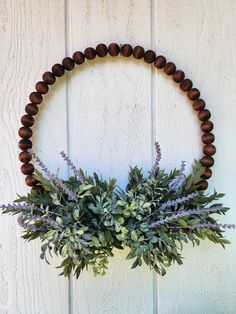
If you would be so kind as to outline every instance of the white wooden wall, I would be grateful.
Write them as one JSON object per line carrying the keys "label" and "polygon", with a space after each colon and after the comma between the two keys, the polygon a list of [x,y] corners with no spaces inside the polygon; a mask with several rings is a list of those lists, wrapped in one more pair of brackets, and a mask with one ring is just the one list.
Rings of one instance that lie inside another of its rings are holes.
{"label": "white wooden wall", "polygon": [[[0,107],[0,203],[9,202],[27,190],[20,174],[17,153],[19,119],[27,102],[27,95],[34,89],[34,83],[41,79],[41,74],[66,55],[71,55],[73,51],[96,45],[101,42],[108,44],[112,42],[138,44],[164,54],[186,72],[200,90],[210,109],[215,126],[216,143],[218,151],[209,190],[216,189],[227,194],[223,202],[232,209],[221,221],[236,223],[236,177],[235,156],[236,94],[235,90],[236,72],[236,24],[235,20],[236,4],[233,0],[69,0],[0,0],[0,7]],[[153,146],[155,139],[159,140],[163,153],[162,167],[170,169],[186,159],[189,171],[193,158],[198,158],[201,154],[199,125],[189,103],[170,80],[141,62],[121,59],[91,62],[73,71],[73,80],[70,74],[54,87],[44,103],[38,120],[34,142],[37,154],[44,159],[51,170],[56,170],[60,165],[62,175],[67,176],[67,170],[57,154],[62,150],[66,150],[74,161],[89,172],[93,170],[100,171],[106,176],[116,176],[121,185],[125,185],[128,166],[137,164],[146,170],[150,169],[154,155]],[[72,280],[68,283],[66,279],[57,276],[58,271],[39,260],[39,243],[24,243],[15,219],[11,217],[1,216],[0,223],[0,314],[7,314],[152,314],[232,314],[236,312],[236,280],[235,269],[236,255],[235,230],[226,233],[233,243],[225,251],[207,242],[194,249],[188,246],[184,250],[185,262],[183,267],[175,266],[169,269],[166,277],[160,278],[146,268],[129,271],[130,263],[124,260],[125,254],[117,252],[111,263],[108,276],[94,279],[90,273],[84,273],[79,280]]]}

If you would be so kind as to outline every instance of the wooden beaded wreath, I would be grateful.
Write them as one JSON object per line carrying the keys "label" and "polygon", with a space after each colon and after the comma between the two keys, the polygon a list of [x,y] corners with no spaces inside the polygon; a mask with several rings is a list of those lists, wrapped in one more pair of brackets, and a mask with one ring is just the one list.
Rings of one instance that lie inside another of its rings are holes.
{"label": "wooden beaded wreath", "polygon": [[[104,44],[99,44],[95,49],[90,47],[85,49],[84,54],[80,51],[75,52],[72,58],[68,57],[64,58],[61,64],[53,65],[52,70],[44,73],[41,81],[37,82],[34,91],[29,95],[30,103],[25,106],[26,114],[21,117],[22,126],[19,130],[20,141],[18,146],[21,150],[19,158],[22,163],[21,172],[26,175],[25,182],[32,190],[25,196],[21,196],[11,205],[2,205],[3,213],[18,214],[18,222],[24,231],[23,238],[29,241],[39,238],[42,243],[40,257],[48,261],[47,253],[61,255],[63,260],[60,266],[63,270],[61,274],[68,276],[73,272],[77,279],[84,268],[92,267],[94,274],[105,274],[108,266],[108,258],[113,256],[113,248],[119,249],[130,248],[126,259],[135,259],[131,268],[139,267],[144,262],[152,269],[163,276],[166,272],[165,268],[175,262],[182,264],[182,255],[183,243],[191,241],[193,245],[198,245],[201,239],[208,239],[223,246],[229,242],[222,236],[223,228],[235,228],[235,225],[219,224],[211,214],[224,214],[228,209],[217,201],[224,195],[215,192],[210,195],[204,193],[208,186],[207,180],[212,176],[211,168],[215,162],[212,156],[216,153],[216,148],[213,144],[214,136],[211,132],[214,124],[209,120],[211,116],[210,111],[206,109],[204,100],[200,98],[200,91],[193,87],[192,81],[186,77],[182,70],[177,70],[175,63],[167,62],[165,56],[157,56],[153,50],[145,50],[140,46],[133,47],[127,43],[122,46],[112,42],[108,47]],[[183,162],[180,170],[175,169],[168,174],[159,167],[161,152],[159,144],[155,143],[156,157],[153,167],[147,176],[138,167],[130,168],[128,175],[128,182],[125,190],[116,185],[116,179],[105,180],[95,173],[91,176],[76,167],[65,153],[61,151],[61,155],[74,174],[66,180],[62,180],[56,175],[51,173],[44,164],[32,151],[32,127],[35,121],[33,116],[37,114],[44,95],[49,91],[49,86],[56,82],[56,78],[64,75],[65,71],[72,71],[76,64],[81,65],[86,60],[93,60],[96,56],[103,58],[108,54],[113,57],[120,55],[127,57],[132,56],[136,59],[143,59],[147,64],[152,64],[158,69],[162,69],[167,76],[171,76],[174,81],[192,102],[193,109],[198,112],[198,117],[201,122],[203,149],[204,156],[194,164],[192,173],[186,177],[184,173],[185,163]],[[43,174],[38,171],[31,162],[33,157],[42,170]]]}
{"label": "wooden beaded wreath", "polygon": [[201,129],[203,133],[202,137],[204,157],[199,162],[205,167],[205,171],[202,177],[198,184],[199,190],[205,190],[208,186],[207,180],[212,176],[212,170],[210,169],[214,163],[213,155],[216,153],[216,147],[212,144],[215,139],[214,134],[210,132],[213,130],[213,124],[210,120],[211,114],[209,110],[205,108],[206,105],[204,100],[200,98],[200,91],[196,88],[194,88],[191,80],[185,77],[185,73],[181,70],[177,70],[176,65],[172,62],[167,62],[165,56],[156,56],[156,53],[152,50],[145,51],[143,47],[137,46],[133,48],[130,44],[125,44],[120,47],[117,43],[111,43],[108,47],[104,44],[97,45],[96,49],[89,47],[84,50],[84,53],[77,51],[74,53],[72,58],[67,57],[62,60],[62,64],[57,63],[52,66],[52,70],[44,73],[42,77],[42,81],[37,82],[35,86],[36,91],[32,92],[29,97],[31,103],[27,104],[25,108],[26,114],[22,116],[21,120],[22,126],[19,130],[19,136],[22,138],[19,143],[19,147],[22,151],[19,155],[19,159],[23,164],[21,167],[21,172],[26,175],[25,182],[29,186],[35,191],[39,191],[38,182],[33,176],[34,170],[34,166],[30,162],[32,157],[28,150],[32,148],[32,141],[29,139],[33,136],[32,127],[34,124],[34,117],[38,112],[38,106],[43,102],[43,95],[49,91],[49,86],[55,83],[57,77],[62,77],[66,71],[72,71],[76,64],[81,65],[86,60],[92,60],[97,57],[103,58],[108,54],[113,57],[120,55],[127,57],[133,56],[135,59],[144,60],[147,64],[151,64],[158,69],[162,69],[167,76],[171,76],[174,82],[177,83],[182,91],[187,94],[188,99],[192,101],[193,109],[198,112],[198,117],[201,122]]}

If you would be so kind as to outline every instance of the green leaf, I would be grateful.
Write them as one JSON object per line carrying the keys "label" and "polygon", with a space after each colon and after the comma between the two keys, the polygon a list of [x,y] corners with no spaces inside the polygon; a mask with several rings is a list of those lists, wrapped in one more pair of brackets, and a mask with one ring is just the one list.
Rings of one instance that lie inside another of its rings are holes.
{"label": "green leaf", "polygon": [[133,241],[137,241],[138,240],[138,236],[135,230],[132,230],[131,233],[131,238]]}

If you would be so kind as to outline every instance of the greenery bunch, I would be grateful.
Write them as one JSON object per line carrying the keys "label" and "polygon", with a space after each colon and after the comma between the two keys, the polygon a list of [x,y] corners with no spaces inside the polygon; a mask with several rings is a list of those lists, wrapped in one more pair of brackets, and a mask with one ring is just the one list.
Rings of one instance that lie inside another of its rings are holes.
{"label": "greenery bunch", "polygon": [[122,249],[129,247],[128,259],[133,259],[132,269],[145,263],[161,275],[166,274],[166,268],[174,262],[182,264],[181,252],[184,244],[190,241],[194,245],[199,245],[201,239],[208,239],[223,246],[229,242],[223,237],[223,226],[217,223],[212,214],[224,214],[228,209],[217,201],[224,195],[215,192],[209,195],[197,190],[197,185],[204,170],[199,162],[195,162],[192,173],[188,176],[184,176],[184,162],[180,170],[175,169],[169,173],[159,168],[160,154],[160,147],[156,144],[157,157],[152,170],[145,176],[140,168],[130,168],[128,175],[128,182],[125,191],[118,187],[115,179],[104,180],[95,173],[91,176],[86,175],[81,169],[77,170],[65,153],[60,153],[71,168],[74,175],[65,180],[60,180],[57,175],[52,175],[38,157],[34,157],[46,175],[36,171],[35,175],[43,188],[42,193],[31,192],[27,195],[19,197],[12,205],[2,205],[3,213],[19,214],[18,221],[24,230],[23,238],[29,241],[39,238],[42,242],[40,257],[48,262],[48,254],[55,253],[63,258],[61,265],[63,275],[67,276],[72,272],[78,278],[82,270],[91,267],[94,274],[104,275],[108,267],[108,259],[113,256],[113,248]]}

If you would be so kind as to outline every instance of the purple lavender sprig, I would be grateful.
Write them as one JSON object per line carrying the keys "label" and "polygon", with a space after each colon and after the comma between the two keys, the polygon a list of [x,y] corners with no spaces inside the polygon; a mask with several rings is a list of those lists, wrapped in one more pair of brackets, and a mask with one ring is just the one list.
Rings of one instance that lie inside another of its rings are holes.
{"label": "purple lavender sprig", "polygon": [[[18,223],[23,229],[31,231],[42,231],[42,229],[48,229],[48,227],[56,228],[59,227],[59,224],[52,219],[33,214],[27,214],[23,213],[18,216]],[[36,222],[40,223],[44,224],[40,226],[37,226]]]}
{"label": "purple lavender sprig", "polygon": [[184,204],[185,203],[197,197],[199,194],[198,192],[195,192],[191,193],[185,196],[178,198],[174,200],[169,200],[161,205],[160,208],[160,210],[164,210],[171,207]]}
{"label": "purple lavender sprig", "polygon": [[20,211],[31,212],[33,211],[44,212],[44,210],[40,208],[33,205],[29,205],[29,204],[24,203],[22,204],[4,204],[0,206],[3,210],[6,210],[13,213],[16,212]]}
{"label": "purple lavender sprig", "polygon": [[159,226],[173,221],[183,217],[191,215],[195,215],[199,214],[200,215],[206,213],[217,212],[221,210],[222,210],[222,206],[214,206],[216,207],[212,207],[198,210],[196,209],[192,209],[184,211],[185,210],[178,212],[179,213],[167,217],[159,220],[149,225],[150,228],[154,228]]}
{"label": "purple lavender sprig", "polygon": [[184,229],[182,228],[186,229],[186,228],[190,230],[201,229],[205,228],[222,229],[220,228],[225,229],[232,229],[230,228],[234,229],[236,228],[235,224],[228,224],[214,223],[216,224],[208,223],[203,223],[199,224],[191,225],[184,227],[176,227],[179,229]]}
{"label": "purple lavender sprig", "polygon": [[35,153],[32,153],[32,156],[41,168],[48,178],[58,189],[62,191],[68,196],[69,200],[77,201],[77,195],[67,187],[68,186],[61,181],[56,175],[52,174],[51,173],[39,157],[36,156]]}
{"label": "purple lavender sprig", "polygon": [[183,162],[182,160],[181,167],[179,174],[174,180],[170,182],[169,187],[169,192],[178,189],[178,188],[182,183],[185,177],[184,173],[186,164],[184,160]]}
{"label": "purple lavender sprig", "polygon": [[154,174],[159,165],[161,158],[161,148],[158,142],[155,142],[156,157],[153,167],[152,166],[151,174]]}
{"label": "purple lavender sprig", "polygon": [[66,153],[63,151],[61,152],[60,153],[60,154],[64,160],[65,160],[67,164],[71,169],[73,172],[75,176],[75,177],[79,178],[79,179],[83,184],[87,184],[86,178],[84,176],[81,170],[78,170],[73,163]]}

